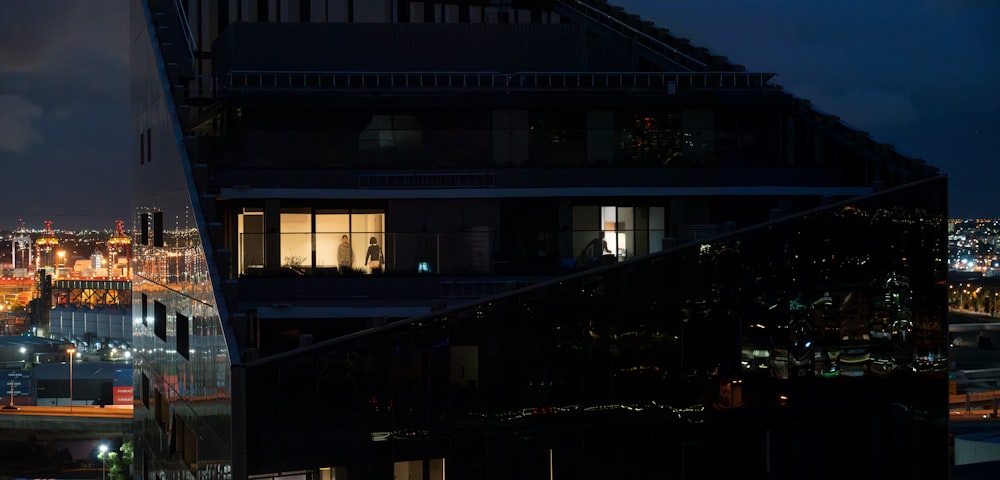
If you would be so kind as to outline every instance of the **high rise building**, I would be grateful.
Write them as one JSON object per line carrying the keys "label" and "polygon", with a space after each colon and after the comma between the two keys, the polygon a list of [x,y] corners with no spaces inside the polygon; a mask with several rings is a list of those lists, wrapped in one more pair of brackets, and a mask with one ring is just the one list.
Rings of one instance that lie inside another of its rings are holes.
{"label": "high rise building", "polygon": [[945,181],[935,168],[899,154],[771,83],[772,74],[751,72],[602,1],[239,0],[235,1],[133,0],[131,20],[135,209],[136,466],[138,478],[424,478],[940,478],[946,469]]}

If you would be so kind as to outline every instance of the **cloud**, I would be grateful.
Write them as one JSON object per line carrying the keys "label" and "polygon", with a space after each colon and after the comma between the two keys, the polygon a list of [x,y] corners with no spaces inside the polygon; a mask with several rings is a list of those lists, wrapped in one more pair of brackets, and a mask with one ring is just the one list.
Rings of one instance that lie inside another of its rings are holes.
{"label": "cloud", "polygon": [[52,53],[69,40],[68,29],[69,21],[76,8],[76,2],[65,2],[61,6],[50,0],[16,2],[17,6],[4,8],[4,14],[0,16],[0,72],[24,72],[31,71],[47,63]]}
{"label": "cloud", "polygon": [[21,97],[13,95],[0,94],[0,149],[17,153],[22,153],[30,144],[41,141],[42,137],[35,124],[42,114],[42,109]]}
{"label": "cloud", "polygon": [[6,3],[16,3],[16,8],[4,8],[0,20],[0,73],[16,73],[33,72],[51,65],[67,55],[80,56],[110,56],[123,63],[128,62],[128,18],[129,6],[125,0],[30,0],[1,0]]}

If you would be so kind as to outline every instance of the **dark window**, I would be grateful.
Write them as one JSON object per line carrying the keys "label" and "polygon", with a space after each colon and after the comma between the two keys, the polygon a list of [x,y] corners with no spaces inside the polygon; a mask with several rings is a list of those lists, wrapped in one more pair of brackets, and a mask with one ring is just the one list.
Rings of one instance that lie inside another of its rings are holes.
{"label": "dark window", "polygon": [[178,353],[186,359],[190,359],[189,338],[189,318],[177,312],[175,321],[176,337],[176,348]]}
{"label": "dark window", "polygon": [[151,128],[147,128],[146,135],[146,151],[145,162],[151,162],[152,143],[151,132]]}
{"label": "dark window", "polygon": [[311,2],[307,0],[300,0],[300,22],[310,22],[312,19]]}
{"label": "dark window", "polygon": [[197,436],[195,432],[182,417],[175,413],[173,419],[173,427],[170,432],[169,451],[172,454],[179,454],[183,462],[189,467],[193,465],[197,462]]}
{"label": "dark window", "polygon": [[148,326],[147,318],[148,314],[148,299],[147,295],[143,293],[141,296],[141,313],[142,323],[144,326]]}
{"label": "dark window", "polygon": [[141,244],[145,245],[149,245],[149,214],[144,212],[141,216]]}
{"label": "dark window", "polygon": [[145,135],[142,133],[140,133],[140,165],[144,164],[146,156],[145,151]]}
{"label": "dark window", "polygon": [[157,423],[165,433],[168,429],[169,411],[170,411],[169,404],[163,394],[159,390],[154,387],[155,417]]}
{"label": "dark window", "polygon": [[268,2],[258,2],[258,9],[257,13],[258,21],[263,22],[268,22]]}
{"label": "dark window", "polygon": [[166,341],[166,330],[167,317],[166,313],[167,307],[158,301],[154,301],[154,334],[163,341]]}
{"label": "dark window", "polygon": [[150,398],[150,391],[149,387],[150,385],[149,378],[143,373],[141,376],[140,395],[140,399],[143,404],[146,408],[149,408]]}
{"label": "dark window", "polygon": [[163,212],[153,212],[153,247],[164,247],[163,228]]}

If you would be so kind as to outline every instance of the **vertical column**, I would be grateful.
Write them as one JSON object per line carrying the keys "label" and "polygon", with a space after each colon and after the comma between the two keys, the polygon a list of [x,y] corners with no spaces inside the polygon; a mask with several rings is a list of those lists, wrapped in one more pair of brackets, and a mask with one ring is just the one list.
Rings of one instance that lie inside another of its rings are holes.
{"label": "vertical column", "polygon": [[280,210],[281,206],[279,200],[266,200],[264,210],[264,229],[265,233],[264,256],[264,269],[268,271],[275,271],[281,269],[280,234]]}
{"label": "vertical column", "polygon": [[572,201],[567,198],[560,198],[558,201],[558,223],[559,227],[558,234],[558,253],[561,263],[565,261],[571,261],[576,258],[576,253],[573,248],[572,215]]}

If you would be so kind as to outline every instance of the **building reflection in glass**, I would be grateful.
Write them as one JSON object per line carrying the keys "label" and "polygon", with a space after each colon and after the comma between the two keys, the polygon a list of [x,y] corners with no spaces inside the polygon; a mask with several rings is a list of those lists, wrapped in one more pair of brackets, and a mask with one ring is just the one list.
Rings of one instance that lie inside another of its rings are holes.
{"label": "building reflection in glass", "polygon": [[322,464],[367,478],[389,475],[396,464],[429,469],[439,459],[454,478],[549,478],[550,467],[561,478],[640,478],[664,474],[702,478],[773,475],[778,478],[852,475],[903,478],[932,478],[945,470],[946,369],[944,179],[937,178],[656,255],[596,269],[475,304],[359,333],[247,364],[247,447],[251,473],[281,472]]}

